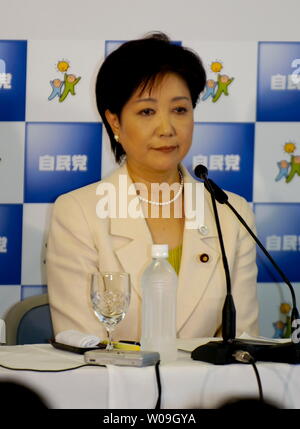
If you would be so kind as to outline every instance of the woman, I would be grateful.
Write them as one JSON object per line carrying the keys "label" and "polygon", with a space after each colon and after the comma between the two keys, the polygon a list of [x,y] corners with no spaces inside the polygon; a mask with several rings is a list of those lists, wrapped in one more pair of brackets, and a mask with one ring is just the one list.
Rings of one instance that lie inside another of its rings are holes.
{"label": "woman", "polygon": [[[126,271],[131,275],[132,289],[130,308],[123,322],[117,328],[114,335],[118,339],[139,340],[141,333],[141,275],[151,259],[151,244],[169,244],[170,260],[179,276],[177,319],[177,332],[179,337],[209,337],[220,334],[222,309],[226,292],[226,286],[217,233],[209,195],[204,191],[204,227],[187,228],[186,210],[190,197],[185,190],[187,183],[195,188],[196,182],[181,164],[192,143],[193,125],[193,110],[205,85],[206,77],[201,61],[195,53],[171,42],[164,34],[154,34],[143,39],[127,42],[108,56],[100,68],[96,86],[97,107],[109,136],[116,161],[122,165],[113,174],[98,183],[87,186],[58,197],[54,207],[48,244],[47,267],[49,296],[55,333],[68,329],[72,329],[104,336],[104,331],[93,313],[89,300],[88,273],[96,271]],[[256,296],[256,280],[255,247],[252,240],[225,206],[218,206],[232,282],[232,288],[237,314],[237,336],[245,331],[251,334],[258,334],[258,308]],[[108,185],[118,190],[117,207],[105,216],[100,197]],[[253,215],[246,201],[239,196],[229,193],[229,199],[250,225],[254,226]],[[120,206],[126,192],[128,197],[126,204],[132,208],[133,199],[139,203],[134,207],[145,215],[135,216],[128,212],[120,214]],[[159,192],[153,184],[169,184],[173,192]],[[169,211],[167,217],[164,211],[167,207]]]}

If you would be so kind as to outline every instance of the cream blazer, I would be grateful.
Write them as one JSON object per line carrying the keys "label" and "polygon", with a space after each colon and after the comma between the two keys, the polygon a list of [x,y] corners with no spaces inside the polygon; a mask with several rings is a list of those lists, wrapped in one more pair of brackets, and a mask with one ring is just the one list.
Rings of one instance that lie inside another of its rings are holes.
{"label": "cream blazer", "polygon": [[[141,335],[141,275],[151,260],[152,237],[145,218],[110,218],[100,219],[95,212],[100,197],[96,193],[99,183],[113,184],[118,191],[120,174],[127,175],[129,187],[132,183],[125,163],[111,175],[100,182],[89,185],[60,196],[54,204],[47,246],[47,273],[48,289],[52,319],[55,333],[71,328],[86,333],[91,333],[105,337],[105,331],[94,314],[89,299],[89,273],[97,271],[124,271],[130,273],[132,289],[130,307],[126,317],[115,330],[114,339],[139,340]],[[226,283],[210,195],[204,191],[204,223],[206,228],[184,229],[182,254],[177,295],[177,333],[179,338],[212,337],[221,329],[222,310],[226,294]],[[258,305],[256,291],[256,280],[257,274],[255,245],[252,239],[227,206],[218,204],[218,209],[231,276],[232,290],[237,314],[237,336],[244,332],[254,335],[258,335]],[[249,205],[242,197],[228,192],[230,202],[239,212],[250,226],[254,229],[254,217]],[[183,166],[184,183],[197,183]],[[201,262],[200,256],[204,254],[209,256],[208,262]]]}

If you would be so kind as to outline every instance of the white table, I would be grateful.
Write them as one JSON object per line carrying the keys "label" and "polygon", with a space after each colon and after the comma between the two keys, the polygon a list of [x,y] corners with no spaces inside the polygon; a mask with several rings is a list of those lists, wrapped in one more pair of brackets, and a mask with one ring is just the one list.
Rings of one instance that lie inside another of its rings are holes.
{"label": "white table", "polygon": [[[61,409],[111,409],[123,408],[128,409],[145,408],[150,409],[154,407],[157,397],[157,388],[154,367],[143,368],[88,366],[63,372],[42,372],[10,370],[0,367],[0,381],[5,380],[20,382],[36,391],[46,400],[50,408]],[[192,360],[189,353],[179,352],[179,356],[176,362],[160,366],[162,389],[161,407],[168,409],[187,409],[216,408],[226,400],[236,397],[258,397],[258,390],[257,381],[251,365],[237,364],[219,366]],[[13,346],[0,346],[0,364],[7,366],[42,369],[58,369],[72,367],[84,364],[83,356],[57,350],[50,345],[41,345]],[[271,363],[257,363],[258,370],[260,375],[265,399],[275,402],[282,408],[300,408],[300,365],[295,365]]]}

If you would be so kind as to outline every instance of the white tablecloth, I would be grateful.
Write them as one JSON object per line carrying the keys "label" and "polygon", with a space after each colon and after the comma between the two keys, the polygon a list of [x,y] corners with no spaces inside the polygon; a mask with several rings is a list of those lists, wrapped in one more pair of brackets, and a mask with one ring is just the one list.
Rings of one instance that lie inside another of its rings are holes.
{"label": "white tablecloth", "polygon": [[[92,409],[123,408],[129,409],[146,408],[154,408],[157,398],[157,387],[154,367],[139,368],[125,367],[110,367],[87,366],[62,372],[42,372],[11,370],[0,367],[0,381],[5,380],[16,381],[32,388],[46,400],[50,408]],[[258,386],[252,365],[236,364],[219,366],[192,360],[189,353],[179,352],[178,361],[160,367],[162,390],[161,407],[168,409],[188,409],[217,408],[226,400],[236,397],[258,397]],[[65,368],[73,368],[84,364],[83,356],[54,349],[51,345],[42,345],[12,346],[0,346],[0,364],[17,368],[27,368],[43,370],[57,370]],[[258,370],[260,375],[265,399],[275,402],[282,408],[300,408],[300,366],[296,365],[269,363],[257,363]]]}

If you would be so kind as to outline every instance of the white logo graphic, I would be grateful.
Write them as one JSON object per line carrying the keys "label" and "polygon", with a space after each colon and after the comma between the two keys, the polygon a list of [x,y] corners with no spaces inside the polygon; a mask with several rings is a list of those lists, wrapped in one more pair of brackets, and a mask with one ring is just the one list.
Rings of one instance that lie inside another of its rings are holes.
{"label": "white logo graphic", "polygon": [[292,73],[288,75],[280,74],[272,75],[271,77],[270,84],[271,90],[300,90],[300,59],[298,58],[293,60],[291,64],[291,68],[295,69]]}
{"label": "white logo graphic", "polygon": [[221,154],[213,154],[208,156],[200,154],[193,157],[193,168],[200,164],[206,166],[209,170],[228,171],[240,171],[240,163],[241,159],[239,154],[229,154],[225,155]]}
{"label": "white logo graphic", "polygon": [[12,74],[10,73],[6,73],[6,64],[4,60],[2,59],[0,59],[0,89],[3,89],[8,90],[12,88],[11,84],[12,80]]}
{"label": "white logo graphic", "polygon": [[7,245],[8,241],[7,237],[3,236],[0,236],[0,253],[7,253]]}
{"label": "white logo graphic", "polygon": [[58,155],[54,156],[50,155],[43,155],[39,157],[39,171],[87,171],[87,165],[88,159],[87,155],[81,154],[74,155]]}
{"label": "white logo graphic", "polygon": [[266,236],[266,249],[269,251],[300,251],[300,236],[294,235],[282,235],[284,236],[276,235]]}
{"label": "white logo graphic", "polygon": [[298,344],[300,341],[300,339],[298,335],[300,335],[300,320],[298,319],[294,320],[293,319],[291,326],[293,327],[291,328],[296,328],[293,332],[291,338],[293,343]]}
{"label": "white logo graphic", "polygon": [[[297,69],[293,71],[292,75],[292,79],[295,85],[298,85],[300,82],[300,75],[299,77],[300,71],[300,60],[299,58],[292,60],[291,67]],[[297,68],[295,67],[299,67]]]}

